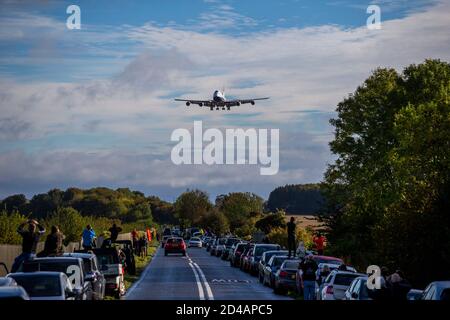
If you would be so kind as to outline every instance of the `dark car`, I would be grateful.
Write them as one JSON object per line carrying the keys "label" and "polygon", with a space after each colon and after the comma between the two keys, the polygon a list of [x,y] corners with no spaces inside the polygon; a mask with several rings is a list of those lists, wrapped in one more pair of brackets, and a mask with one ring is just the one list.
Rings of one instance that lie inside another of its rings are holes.
{"label": "dark car", "polygon": [[262,255],[260,260],[258,264],[258,278],[260,283],[263,283],[264,274],[264,270],[266,265],[272,256],[277,255],[288,255],[288,251],[286,250],[268,250],[270,251],[265,251]]}
{"label": "dark car", "polygon": [[183,238],[179,237],[174,237],[167,239],[164,248],[165,257],[169,254],[176,253],[181,253],[184,257],[186,254],[186,245]]}
{"label": "dark car", "polygon": [[85,271],[86,272],[85,277],[86,281],[90,281],[92,286],[93,292],[92,296],[93,300],[103,300],[105,295],[106,280],[103,274],[99,269],[96,255],[92,253],[64,253],[63,256],[68,257],[75,257],[80,258],[83,260]]}
{"label": "dark car", "polygon": [[264,272],[263,284],[273,288],[275,279],[275,274],[278,270],[284,261],[288,259],[288,256],[283,256],[273,255],[268,262],[265,267]]}
{"label": "dark car", "polygon": [[75,290],[79,291],[80,293],[81,300],[92,300],[93,290],[91,282],[87,281],[83,260],[81,258],[71,257],[47,257],[43,258],[36,258],[23,263],[19,271],[26,272],[36,272],[41,271],[60,272],[65,273]]}
{"label": "dark car", "polygon": [[124,266],[126,262],[126,258],[124,253],[119,249],[115,247],[108,248],[96,248],[92,250],[96,256],[100,271],[102,272],[104,276],[106,281],[106,285],[105,294],[110,295],[114,295],[117,299],[124,295],[126,291],[124,281]]}
{"label": "dark car", "polygon": [[234,250],[231,252],[229,260],[230,262],[230,266],[235,267],[239,267],[241,254],[242,254],[247,247],[247,243],[243,242],[235,244]]}
{"label": "dark car", "polygon": [[276,272],[274,278],[274,286],[273,286],[275,294],[283,294],[290,290],[294,291],[297,289],[296,282],[296,274],[300,260],[293,260],[289,259],[284,261],[280,267]]}
{"label": "dark car", "polygon": [[241,241],[240,240],[239,238],[227,238],[227,239],[224,245],[225,246],[223,252],[222,250],[221,259],[224,260],[228,260],[230,253],[231,248],[237,243]]}
{"label": "dark car", "polygon": [[265,251],[274,250],[280,250],[281,246],[277,244],[255,244],[250,254],[248,255],[247,270],[251,275],[255,275],[255,277],[258,273],[258,265],[262,255]]}
{"label": "dark car", "polygon": [[241,255],[240,262],[240,269],[246,272],[249,270],[249,259],[253,252],[254,244],[249,244],[247,248],[243,254]]}

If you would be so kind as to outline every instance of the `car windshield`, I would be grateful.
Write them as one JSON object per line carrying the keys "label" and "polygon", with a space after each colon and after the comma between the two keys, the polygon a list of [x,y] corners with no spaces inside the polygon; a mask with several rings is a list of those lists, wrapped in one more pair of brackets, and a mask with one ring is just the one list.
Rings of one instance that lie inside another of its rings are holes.
{"label": "car windshield", "polygon": [[35,276],[13,276],[17,283],[25,289],[29,296],[34,297],[41,297],[60,296],[61,292],[59,276],[51,276],[37,275]]}
{"label": "car windshield", "polygon": [[367,285],[367,280],[362,280],[361,282],[361,286],[360,297],[363,298],[368,298],[369,296]]}
{"label": "car windshield", "polygon": [[283,269],[298,269],[299,261],[295,260],[293,261],[286,261],[283,266]]}
{"label": "car windshield", "polygon": [[90,258],[83,258],[83,262],[84,268],[86,272],[89,272],[93,271],[93,266]]}
{"label": "car windshield", "polygon": [[247,244],[238,244],[236,248],[237,251],[241,251],[245,249],[246,245]]}
{"label": "car windshield", "polygon": [[279,247],[276,245],[265,245],[263,246],[256,246],[255,252],[255,256],[259,257],[260,256],[266,251],[273,250],[275,250]]}
{"label": "car windshield", "polygon": [[70,266],[77,266],[79,265],[75,262],[69,261],[57,261],[53,262],[48,262],[30,263],[24,264],[23,270],[24,272],[45,271],[49,271],[66,273],[67,274]]}
{"label": "car windshield", "polygon": [[337,273],[339,274],[336,274],[334,282],[335,285],[350,286],[351,282],[357,277],[361,275],[355,274],[343,274]]}
{"label": "car windshield", "polygon": [[230,238],[229,240],[228,238],[225,244],[227,246],[231,246],[238,242],[239,240],[240,239]]}
{"label": "car windshield", "polygon": [[194,237],[189,240],[193,241],[200,241],[200,239],[196,237]]}
{"label": "car windshield", "polygon": [[102,254],[96,253],[98,264],[99,262],[99,265],[117,264],[119,263],[118,260],[116,260],[114,255],[110,254],[105,254],[107,253]]}

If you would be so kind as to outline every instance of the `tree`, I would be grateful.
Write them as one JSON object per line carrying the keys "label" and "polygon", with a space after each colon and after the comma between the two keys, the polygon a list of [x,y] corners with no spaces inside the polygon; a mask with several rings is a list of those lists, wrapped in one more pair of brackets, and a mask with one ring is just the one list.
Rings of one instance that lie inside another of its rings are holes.
{"label": "tree", "polygon": [[450,173],[449,157],[450,135],[450,109],[449,105],[450,87],[450,64],[436,60],[427,60],[423,64],[408,66],[401,75],[392,69],[377,69],[355,92],[338,105],[338,118],[330,121],[335,128],[335,138],[330,144],[332,152],[338,156],[334,164],[329,166],[322,186],[327,200],[327,224],[331,231],[327,236],[331,248],[336,254],[351,255],[352,263],[361,267],[371,264],[385,265],[394,269],[401,268],[414,283],[419,286],[433,280],[433,276],[449,277],[450,249],[449,215]]}
{"label": "tree", "polygon": [[215,208],[214,208],[202,217],[199,224],[202,228],[206,228],[212,231],[214,234],[219,235],[223,235],[229,232],[229,222],[225,215],[223,213],[219,211]]}
{"label": "tree", "polygon": [[275,213],[271,213],[266,215],[255,223],[255,227],[260,230],[264,232],[266,234],[270,233],[271,230],[275,228],[281,228],[285,227],[286,223],[285,222],[285,212],[283,211],[278,211]]}
{"label": "tree", "polygon": [[9,213],[16,211],[22,212],[26,207],[28,202],[24,194],[17,194],[8,197],[1,201],[0,210],[5,210]]}
{"label": "tree", "polygon": [[287,185],[274,189],[270,194],[267,203],[267,210],[274,212],[279,209],[292,214],[316,214],[321,208],[324,201],[322,193],[318,184],[300,184],[296,185]]}
{"label": "tree", "polygon": [[230,193],[224,196],[220,196],[220,200],[216,200],[216,203],[218,203],[218,209],[224,213],[230,223],[230,228],[233,233],[237,228],[241,228],[248,223],[254,224],[255,221],[251,221],[250,218],[255,217],[255,213],[261,213],[263,210],[263,203],[264,203],[262,198],[252,193],[236,192],[238,193]]}
{"label": "tree", "polygon": [[78,211],[72,208],[60,208],[49,216],[45,223],[48,230],[52,225],[58,226],[61,231],[65,236],[65,243],[74,242],[81,240],[81,234],[85,226],[86,226],[85,221]]}
{"label": "tree", "polygon": [[213,207],[206,192],[197,189],[195,190],[188,190],[180,195],[175,202],[174,206],[177,218],[182,222],[186,223],[189,225],[194,226],[198,224],[203,216]]}

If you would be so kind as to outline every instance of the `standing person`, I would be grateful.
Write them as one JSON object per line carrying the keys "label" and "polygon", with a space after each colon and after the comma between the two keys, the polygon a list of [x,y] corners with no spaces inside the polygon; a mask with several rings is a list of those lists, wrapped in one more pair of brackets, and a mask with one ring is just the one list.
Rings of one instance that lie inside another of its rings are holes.
{"label": "standing person", "polygon": [[322,232],[318,232],[316,236],[313,239],[313,241],[315,245],[317,252],[318,255],[323,255],[324,248],[325,238],[321,233]]}
{"label": "standing person", "polygon": [[147,227],[146,229],[147,241],[150,242],[152,241],[152,234],[149,228]]}
{"label": "standing person", "polygon": [[[46,229],[42,226],[35,220],[30,219],[18,226],[17,232],[22,236],[22,253],[15,258],[11,271],[12,273],[17,272],[21,264],[25,261],[32,259],[36,256],[36,251],[37,245],[41,236],[45,233]],[[25,230],[25,225],[28,225],[27,229]],[[35,230],[38,229],[38,231]]]}
{"label": "standing person", "polygon": [[403,273],[399,270],[395,272],[386,279],[387,283],[389,284],[390,294],[391,299],[398,301],[406,301],[407,299],[407,294],[411,289],[412,287],[410,283],[404,278]]}
{"label": "standing person", "polygon": [[65,237],[60,231],[58,227],[59,226],[52,226],[51,228],[51,232],[47,237],[44,246],[44,250],[38,254],[39,257],[52,256],[57,256],[61,255],[64,251],[63,245],[63,241]]}
{"label": "standing person", "polygon": [[91,225],[88,224],[86,227],[87,228],[83,230],[82,237],[82,245],[85,250],[92,250],[94,246],[94,240],[96,237],[95,231],[92,229]]}
{"label": "standing person", "polygon": [[304,242],[303,241],[299,241],[299,244],[296,251],[297,256],[301,259],[304,259],[306,255],[306,250],[304,244]]}
{"label": "standing person", "polygon": [[117,241],[118,236],[122,229],[123,228],[119,227],[114,223],[110,229],[108,230],[110,233],[110,238],[111,242],[113,242]]}
{"label": "standing person", "polygon": [[300,263],[300,268],[302,271],[302,280],[303,286],[304,300],[315,300],[316,275],[316,272],[318,268],[317,263],[313,259],[312,255],[308,255],[305,260]]}
{"label": "standing person", "polygon": [[324,265],[322,269],[323,270],[317,269],[316,274],[316,279],[317,283],[319,286],[320,287],[321,285],[328,276],[330,273],[330,269],[328,265]]}
{"label": "standing person", "polygon": [[139,237],[138,233],[136,229],[132,229],[134,230],[131,232],[133,248],[134,250],[136,255],[139,255],[139,249],[138,251],[139,241]]}
{"label": "standing person", "polygon": [[291,256],[291,252],[293,252],[295,256],[295,233],[296,229],[295,218],[291,216],[290,220],[291,221],[287,223],[288,243],[288,250],[289,250],[288,254],[288,258],[292,257]]}

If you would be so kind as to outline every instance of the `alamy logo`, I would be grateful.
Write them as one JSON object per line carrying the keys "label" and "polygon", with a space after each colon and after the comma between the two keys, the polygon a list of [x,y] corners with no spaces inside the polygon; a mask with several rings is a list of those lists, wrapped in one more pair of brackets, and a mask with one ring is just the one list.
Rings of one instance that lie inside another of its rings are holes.
{"label": "alamy logo", "polygon": [[379,266],[375,265],[371,265],[367,268],[366,272],[368,276],[367,283],[367,287],[369,290],[380,289],[381,289],[381,270]]}
{"label": "alamy logo", "polygon": [[[177,129],[172,132],[171,141],[178,141],[178,144],[173,147],[171,154],[171,159],[173,163],[177,165],[186,164],[205,164],[209,165],[218,164],[225,164],[230,165],[234,164],[241,165],[249,164],[254,165],[261,164],[260,175],[274,175],[278,173],[279,167],[279,129],[232,129],[226,129],[225,134],[220,130],[216,128],[210,128],[203,132],[203,125],[202,121],[194,121],[193,139],[189,130],[182,128]],[[203,148],[203,142],[209,143]],[[270,149],[269,146],[269,132],[270,134]],[[246,156],[248,152],[248,159]]]}

